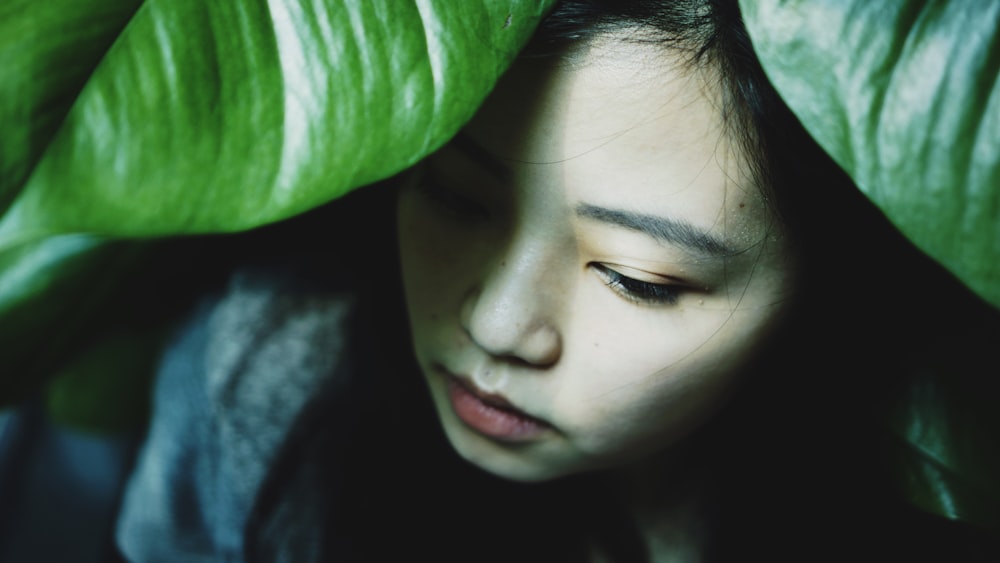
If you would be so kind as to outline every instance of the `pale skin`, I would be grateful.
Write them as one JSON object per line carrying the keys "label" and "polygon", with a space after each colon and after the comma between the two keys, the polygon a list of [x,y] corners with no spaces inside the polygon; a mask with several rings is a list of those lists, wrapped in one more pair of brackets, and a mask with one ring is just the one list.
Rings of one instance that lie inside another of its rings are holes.
{"label": "pale skin", "polygon": [[[610,40],[600,39],[564,64],[518,63],[458,139],[429,160],[425,179],[402,191],[399,208],[400,243],[404,283],[415,351],[449,442],[461,456],[487,471],[515,481],[542,481],[584,471],[605,470],[630,475],[655,474],[677,449],[671,448],[716,412],[745,375],[745,367],[786,313],[794,286],[795,260],[780,226],[771,215],[739,144],[731,140],[721,114],[721,92],[712,69],[693,70],[682,65],[678,55],[653,45]],[[450,376],[465,377],[481,392],[503,396],[517,409],[546,424],[543,430],[527,439],[505,440],[484,434],[458,417],[447,389]],[[639,524],[664,520],[635,504]],[[667,531],[648,531],[653,552]],[[676,512],[677,507],[658,507],[660,515]]]}

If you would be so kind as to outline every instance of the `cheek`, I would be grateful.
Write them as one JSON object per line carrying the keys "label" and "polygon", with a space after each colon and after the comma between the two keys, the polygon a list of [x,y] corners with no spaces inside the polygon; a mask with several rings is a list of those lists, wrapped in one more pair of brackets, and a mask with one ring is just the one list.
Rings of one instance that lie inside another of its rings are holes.
{"label": "cheek", "polygon": [[631,313],[627,316],[596,318],[579,320],[593,327],[578,346],[573,362],[564,372],[568,382],[560,393],[559,408],[565,420],[564,425],[578,449],[603,465],[622,463],[665,448],[689,434],[719,410],[746,374],[753,352],[766,334],[767,319],[737,311],[696,309],[676,310],[666,315],[661,312]]}
{"label": "cheek", "polygon": [[442,215],[439,210],[429,209],[422,196],[405,189],[400,195],[397,216],[402,283],[412,340],[419,360],[428,352],[467,344],[461,331],[456,330],[462,306],[475,284],[477,277],[489,255],[489,233],[474,225],[468,225],[453,217]]}
{"label": "cheek", "polygon": [[446,263],[445,256],[447,249],[440,245],[441,236],[429,221],[419,219],[421,215],[405,195],[401,194],[398,215],[399,250],[402,278],[406,307],[414,349],[419,360],[423,361],[423,353],[436,332],[434,328],[447,308],[448,296],[440,288],[442,280],[441,272]]}
{"label": "cheek", "polygon": [[440,221],[433,220],[431,215],[423,208],[415,195],[404,189],[400,196],[397,215],[402,279],[412,323],[420,322],[422,316],[440,313],[439,309],[458,298],[454,293],[453,285],[457,279],[458,269],[454,258],[463,254],[457,245],[461,238],[454,236],[454,230]]}

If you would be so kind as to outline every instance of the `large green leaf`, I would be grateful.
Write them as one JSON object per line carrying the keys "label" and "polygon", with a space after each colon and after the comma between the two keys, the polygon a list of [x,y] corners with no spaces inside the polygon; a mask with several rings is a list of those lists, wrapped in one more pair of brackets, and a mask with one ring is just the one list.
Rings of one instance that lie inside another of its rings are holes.
{"label": "large green leaf", "polygon": [[[860,188],[905,235],[991,304],[1000,307],[1000,0],[970,2],[834,0],[740,0],[747,26],[764,68],[780,94],[818,142],[850,173]],[[930,512],[1000,530],[1000,444],[996,439],[1000,421],[995,411],[997,364],[981,365],[1000,337],[996,311],[978,301],[954,314],[960,325],[927,327],[938,334],[932,347],[914,350],[915,357],[900,363],[910,376],[889,410],[886,429],[894,445],[889,453],[899,489],[910,502]],[[958,296],[949,303],[963,303]]]}
{"label": "large green leaf", "polygon": [[[11,0],[0,5],[0,125],[0,211],[5,210],[25,182],[97,65],[141,3],[141,0],[53,0],[49,1]],[[122,275],[136,256],[136,245],[110,243],[91,236],[70,235],[43,239],[19,239],[0,246],[0,358],[0,407],[35,393],[46,379],[40,376],[53,371],[72,354],[82,334],[88,334],[96,328],[92,318],[99,310],[102,300],[110,296],[117,275]]]}
{"label": "large green leaf", "polygon": [[0,224],[0,249],[11,241],[66,232],[84,232],[120,236],[136,236],[241,230],[287,217],[334,198],[348,190],[398,173],[442,144],[473,114],[477,106],[529,37],[551,0],[462,0],[249,0],[242,2],[207,2],[191,0],[146,0],[86,84],[65,121]]}
{"label": "large green leaf", "polygon": [[5,209],[27,177],[62,121],[79,92],[108,48],[140,4],[142,0],[48,0],[41,2],[30,0],[6,0],[0,7],[0,92],[0,123],[4,126],[0,139],[0,210]]}
{"label": "large green leaf", "polygon": [[741,0],[741,4],[753,44],[771,81],[817,141],[850,173],[860,187],[913,242],[995,306],[1000,306],[1000,1],[816,0]]}
{"label": "large green leaf", "polygon": [[[64,233],[126,237],[241,230],[285,218],[406,168],[445,142],[470,116],[529,37],[552,0],[358,0],[206,2],[187,0],[107,0],[34,2],[15,0],[0,7],[0,124],[0,334],[6,344],[0,358],[0,404],[36,391],[54,369],[72,376],[52,389],[50,400],[59,418],[94,421],[102,389],[121,387],[102,384],[129,354],[106,352],[129,348],[113,341],[91,342],[97,352],[82,350],[74,334],[114,331],[100,305],[112,297],[97,289],[123,283],[121,270],[108,267],[124,247],[95,238]],[[98,394],[81,392],[91,384]]]}

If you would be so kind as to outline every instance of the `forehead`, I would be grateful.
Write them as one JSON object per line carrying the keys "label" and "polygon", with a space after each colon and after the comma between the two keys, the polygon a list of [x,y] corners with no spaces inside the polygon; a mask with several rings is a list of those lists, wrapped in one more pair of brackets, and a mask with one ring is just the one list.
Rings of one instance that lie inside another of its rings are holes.
{"label": "forehead", "polygon": [[489,152],[508,163],[523,185],[559,186],[568,201],[665,215],[683,220],[738,245],[761,239],[769,217],[759,186],[755,183],[742,148],[732,139],[723,119],[721,82],[714,67],[686,65],[682,55],[653,44],[609,39],[598,39],[565,58],[521,61],[507,74],[467,130]]}

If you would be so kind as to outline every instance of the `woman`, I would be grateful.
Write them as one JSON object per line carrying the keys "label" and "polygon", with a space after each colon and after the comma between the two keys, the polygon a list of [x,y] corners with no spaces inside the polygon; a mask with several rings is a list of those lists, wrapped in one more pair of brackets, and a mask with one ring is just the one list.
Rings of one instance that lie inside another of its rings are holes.
{"label": "woman", "polygon": [[[126,498],[118,535],[124,554],[132,560],[252,560],[672,561],[791,560],[875,560],[956,555],[953,532],[893,500],[880,465],[881,437],[870,432],[879,404],[892,390],[897,343],[874,336],[906,314],[906,290],[878,298],[853,286],[859,271],[868,283],[884,282],[880,256],[905,248],[784,108],[756,64],[734,2],[566,2],[546,20],[535,41],[460,135],[399,182],[396,223],[382,224],[397,187],[370,188],[296,222],[247,237],[255,253],[200,311],[165,358],[151,433]],[[331,254],[321,241],[362,236],[370,245]],[[878,315],[848,325],[879,302]],[[399,272],[395,268],[393,233],[398,233]],[[280,241],[293,240],[300,250],[292,255]]]}

